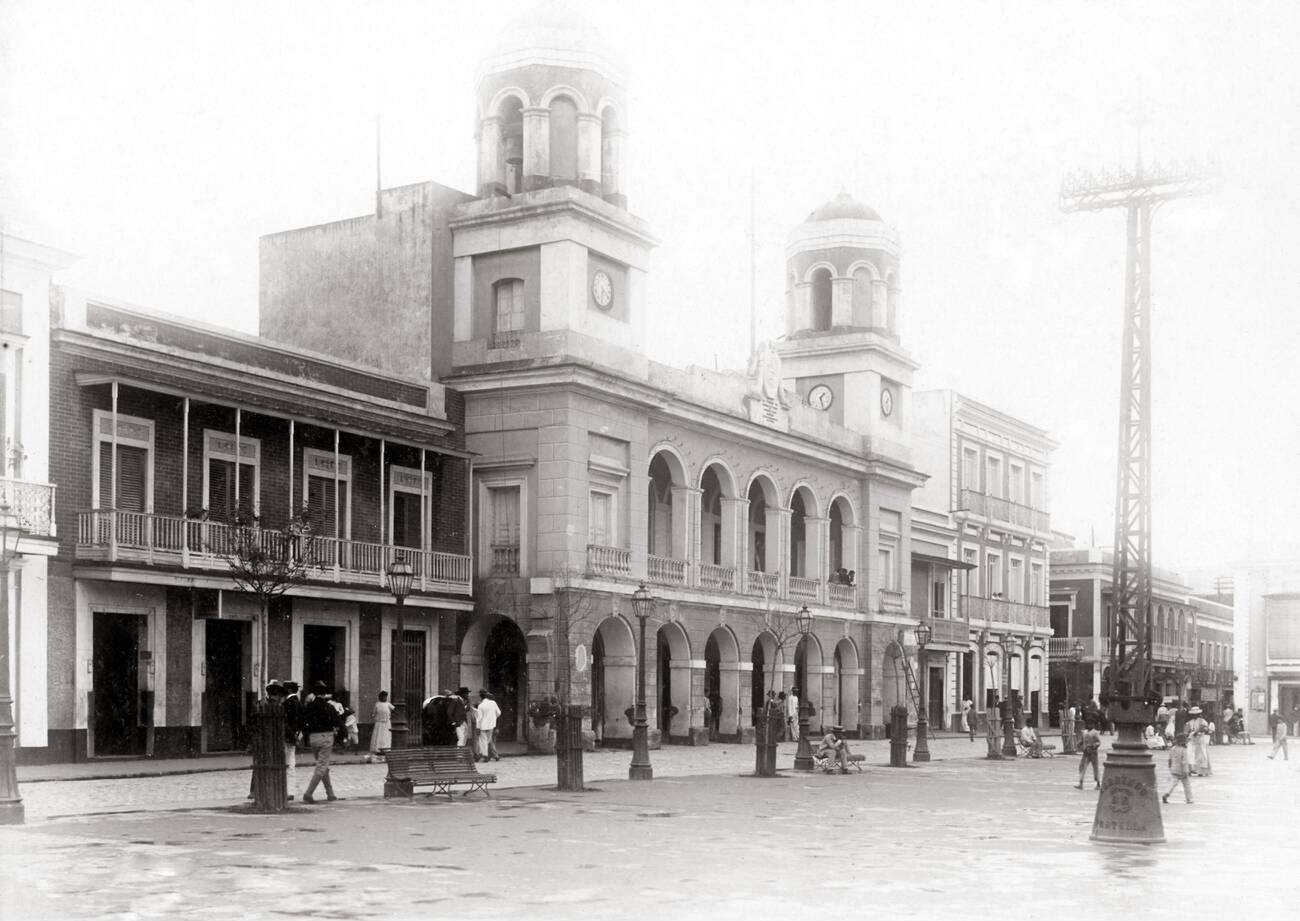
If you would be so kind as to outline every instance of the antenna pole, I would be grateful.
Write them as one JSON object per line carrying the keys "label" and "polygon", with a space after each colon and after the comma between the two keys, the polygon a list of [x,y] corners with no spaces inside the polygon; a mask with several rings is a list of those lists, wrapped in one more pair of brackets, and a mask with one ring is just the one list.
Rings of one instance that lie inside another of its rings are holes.
{"label": "antenna pole", "polygon": [[756,350],[757,342],[756,272],[757,253],[756,238],[756,211],[755,174],[751,165],[750,202],[750,225],[749,229],[750,253],[750,353],[751,357]]}

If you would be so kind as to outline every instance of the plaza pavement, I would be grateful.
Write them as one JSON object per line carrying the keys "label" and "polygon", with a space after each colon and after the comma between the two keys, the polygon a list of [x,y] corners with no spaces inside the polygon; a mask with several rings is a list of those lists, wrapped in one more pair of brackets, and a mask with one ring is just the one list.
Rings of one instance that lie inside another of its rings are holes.
{"label": "plaza pavement", "polygon": [[[1151,918],[1293,919],[1300,916],[1300,890],[1295,873],[1300,815],[1300,764],[1265,760],[1265,746],[1213,748],[1214,777],[1194,780],[1197,804],[1165,807],[1166,845],[1144,848],[1101,847],[1088,842],[1096,793],[1073,789],[1076,759],[985,762],[982,742],[940,739],[931,764],[906,770],[886,768],[887,746],[867,742],[868,770],[848,776],[792,774],[764,780],[742,775],[752,769],[752,747],[719,746],[654,752],[655,781],[626,782],[627,751],[586,756],[589,793],[562,793],[517,782],[554,783],[551,758],[511,758],[493,765],[503,779],[492,797],[385,801],[375,796],[382,766],[346,766],[349,799],[269,817],[244,814],[232,805],[247,788],[247,772],[222,772],[138,780],[32,783],[23,789],[30,810],[57,787],[66,796],[101,783],[152,783],[158,800],[171,800],[161,787],[227,777],[234,796],[110,814],[51,819],[36,815],[26,827],[0,829],[0,918],[585,918],[799,919],[804,918],[1117,918],[1131,914]],[[786,744],[777,764],[789,768],[794,746]]]}

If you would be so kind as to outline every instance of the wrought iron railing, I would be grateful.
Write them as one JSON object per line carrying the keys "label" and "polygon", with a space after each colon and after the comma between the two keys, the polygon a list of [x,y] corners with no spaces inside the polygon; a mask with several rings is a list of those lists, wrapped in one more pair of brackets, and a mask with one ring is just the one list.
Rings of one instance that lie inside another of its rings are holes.
{"label": "wrought iron railing", "polygon": [[0,505],[8,506],[11,514],[16,517],[18,525],[26,532],[34,536],[47,537],[56,537],[55,510],[55,485],[10,478],[0,478]]}
{"label": "wrought iron railing", "polygon": [[961,506],[974,514],[998,521],[1005,522],[1030,529],[1036,533],[1050,533],[1050,514],[1046,511],[1034,508],[1025,504],[963,488],[961,492]]}
{"label": "wrought iron railing", "polygon": [[1050,625],[1050,615],[1048,607],[1032,605],[1000,599],[993,599],[966,595],[962,597],[963,609],[972,621],[979,620],[992,624],[1005,624],[1029,628],[1036,630],[1047,630]]}

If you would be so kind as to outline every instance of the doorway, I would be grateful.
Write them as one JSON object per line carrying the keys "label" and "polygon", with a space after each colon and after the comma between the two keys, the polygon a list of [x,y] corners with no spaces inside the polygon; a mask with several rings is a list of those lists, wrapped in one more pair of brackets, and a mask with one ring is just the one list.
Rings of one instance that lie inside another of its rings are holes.
{"label": "doorway", "polygon": [[663,744],[667,744],[670,739],[674,710],[672,700],[672,668],[671,651],[667,639],[661,631],[657,638],[657,679],[658,725],[661,731]]}
{"label": "doorway", "polygon": [[525,638],[513,620],[504,617],[494,625],[488,636],[485,646],[487,689],[494,694],[502,712],[498,722],[498,740],[505,742],[519,741],[519,724],[527,706],[527,667]]}
{"label": "doorway", "polygon": [[591,716],[592,730],[597,744],[604,742],[605,726],[606,687],[605,676],[605,650],[604,639],[599,628],[593,636],[591,658]]}
{"label": "doorway", "polygon": [[147,729],[152,717],[152,710],[141,678],[147,676],[147,661],[142,671],[141,659],[150,655],[147,646],[148,616],[138,614],[96,613],[93,619],[93,755],[97,757],[135,757],[145,753]]}
{"label": "doorway", "polygon": [[[401,674],[404,692],[405,710],[409,739],[422,739],[422,703],[428,696],[426,679],[427,634],[420,630],[403,630],[405,663],[400,663],[395,654],[397,631],[391,630],[389,636],[390,647],[389,656],[393,676]],[[390,687],[390,701],[396,703]],[[358,711],[358,719],[362,718]]]}
{"label": "doorway", "polygon": [[754,644],[751,653],[751,722],[756,726],[765,702],[765,674],[766,670],[765,651],[760,637]]}
{"label": "doorway", "polygon": [[316,681],[323,682],[337,700],[346,705],[350,705],[344,685],[346,678],[346,627],[306,624],[303,628],[303,679],[302,690],[309,694]]}
{"label": "doorway", "polygon": [[231,620],[207,620],[205,624],[205,685],[202,700],[202,721],[204,750],[208,752],[238,751],[243,749],[246,720],[246,670],[250,664],[247,655],[247,640],[251,626],[248,622]]}
{"label": "doorway", "polygon": [[931,728],[942,730],[949,728],[945,725],[946,703],[944,698],[945,682],[945,668],[941,666],[928,666],[927,701],[928,717]]}

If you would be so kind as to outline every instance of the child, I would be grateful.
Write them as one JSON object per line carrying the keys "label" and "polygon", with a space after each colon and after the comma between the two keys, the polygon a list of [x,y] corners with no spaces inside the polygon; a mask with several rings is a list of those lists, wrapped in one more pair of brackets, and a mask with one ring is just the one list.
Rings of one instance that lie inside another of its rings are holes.
{"label": "child", "polygon": [[1162,802],[1168,804],[1170,795],[1180,782],[1184,791],[1186,803],[1193,803],[1190,780],[1190,767],[1186,745],[1187,737],[1185,733],[1176,733],[1174,745],[1170,750],[1168,761],[1168,765],[1173,781],[1169,790],[1162,797]]}
{"label": "child", "polygon": [[1101,789],[1098,765],[1100,742],[1100,735],[1093,720],[1089,719],[1086,724],[1086,728],[1080,739],[1081,760],[1079,766],[1079,782],[1075,785],[1077,789],[1082,789],[1087,766],[1091,765],[1095,784],[1097,789]]}

